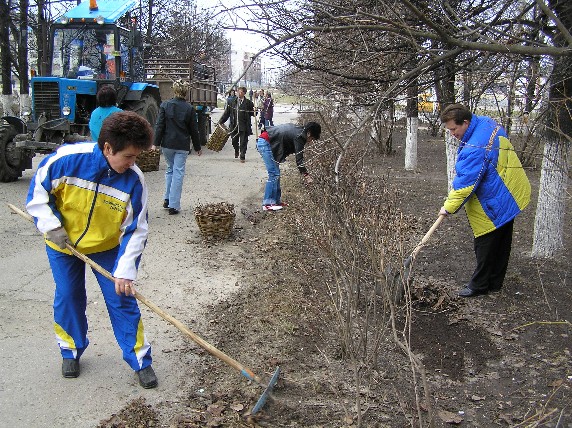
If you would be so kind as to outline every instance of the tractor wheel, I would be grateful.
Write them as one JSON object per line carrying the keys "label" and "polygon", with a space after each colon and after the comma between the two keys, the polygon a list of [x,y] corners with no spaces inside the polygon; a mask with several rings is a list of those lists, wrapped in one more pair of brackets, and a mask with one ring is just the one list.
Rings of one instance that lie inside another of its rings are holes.
{"label": "tractor wheel", "polygon": [[14,137],[18,134],[15,128],[8,124],[4,123],[0,125],[0,182],[11,182],[15,181],[22,176],[22,173],[25,168],[25,160],[20,156],[20,152],[15,148]]}
{"label": "tractor wheel", "polygon": [[144,94],[140,100],[132,102],[127,103],[123,109],[133,111],[142,116],[146,118],[149,123],[154,126],[158,116],[159,108],[156,98],[149,94]]}
{"label": "tractor wheel", "polygon": [[207,144],[208,124],[207,120],[210,118],[208,116],[201,113],[199,113],[197,123],[198,123],[199,137],[201,146],[205,146]]}

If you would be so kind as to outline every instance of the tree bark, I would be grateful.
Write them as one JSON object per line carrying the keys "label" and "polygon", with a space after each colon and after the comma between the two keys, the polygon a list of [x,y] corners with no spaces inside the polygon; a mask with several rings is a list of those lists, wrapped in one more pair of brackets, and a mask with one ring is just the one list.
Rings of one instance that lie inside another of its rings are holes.
{"label": "tree bark", "polygon": [[417,80],[415,83],[410,86],[407,91],[407,129],[405,151],[405,170],[415,170],[417,167],[417,152],[418,130],[418,89]]}
{"label": "tree bark", "polygon": [[20,116],[22,116],[25,111],[30,111],[29,82],[28,47],[28,14],[29,0],[20,0],[20,18],[19,33],[18,56],[19,77],[20,83]]}
{"label": "tree bark", "polygon": [[10,10],[11,4],[10,0],[0,0],[0,51],[2,74],[1,80],[2,86],[2,99],[3,115],[13,115],[12,106],[12,83],[11,64],[12,64],[10,52],[9,33]]}
{"label": "tree bark", "polygon": [[51,74],[50,63],[52,61],[48,61],[48,55],[49,51],[48,46],[48,23],[45,17],[46,11],[46,0],[38,0],[37,4],[38,16],[38,26],[36,34],[36,38],[38,51],[38,75],[43,76]]}
{"label": "tree bark", "polygon": [[535,217],[532,257],[541,258],[548,258],[553,256],[564,248],[563,235],[568,176],[567,168],[568,145],[553,136],[545,142],[543,162],[541,172],[539,192]]}
{"label": "tree bark", "polygon": [[455,138],[452,135],[448,130],[445,130],[445,136],[444,134],[446,152],[447,170],[447,194],[452,189],[452,185],[455,174],[455,165],[457,158],[457,152],[459,145],[459,141]]}
{"label": "tree bark", "polygon": [[[568,173],[568,159],[570,147],[570,138],[572,134],[572,100],[570,96],[572,92],[572,56],[555,58],[554,68],[551,82],[549,98],[549,113],[547,121],[546,137],[535,220],[532,256],[538,258],[545,258],[552,257],[564,248],[563,233],[567,195]],[[553,0],[552,4],[555,12],[566,28],[572,28],[572,3]],[[554,40],[556,46],[562,45],[566,42],[557,36]]]}

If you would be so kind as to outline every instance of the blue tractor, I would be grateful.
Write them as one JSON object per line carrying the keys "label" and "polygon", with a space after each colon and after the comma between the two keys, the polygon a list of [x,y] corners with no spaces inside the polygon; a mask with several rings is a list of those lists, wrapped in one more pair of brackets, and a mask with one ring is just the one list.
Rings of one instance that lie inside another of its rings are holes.
{"label": "blue tractor", "polygon": [[[154,126],[157,117],[163,90],[159,87],[168,88],[164,80],[172,75],[167,73],[157,76],[157,69],[150,75],[145,69],[141,39],[130,13],[137,5],[137,0],[91,0],[81,3],[66,13],[51,26],[50,43],[50,60],[46,76],[33,76],[31,80],[32,110],[27,118],[3,117],[0,123],[0,182],[9,182],[17,180],[25,169],[32,168],[32,158],[38,153],[50,153],[61,145],[90,139],[88,125],[91,113],[96,107],[96,94],[102,85],[112,85],[118,93],[118,106],[125,110],[132,110],[143,116]],[[213,74],[203,74],[195,80],[193,62],[183,61],[187,66],[183,77],[190,80],[194,88],[195,100],[188,101],[205,108],[216,106],[216,87]]]}

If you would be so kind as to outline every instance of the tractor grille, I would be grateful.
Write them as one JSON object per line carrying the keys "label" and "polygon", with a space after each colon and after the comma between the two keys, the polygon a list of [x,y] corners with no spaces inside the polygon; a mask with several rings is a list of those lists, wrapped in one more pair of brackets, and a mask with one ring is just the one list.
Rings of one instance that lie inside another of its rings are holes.
{"label": "tractor grille", "polygon": [[58,82],[48,82],[36,81],[33,86],[34,104],[34,110],[36,119],[44,112],[48,120],[55,119],[60,117],[59,92],[59,86]]}

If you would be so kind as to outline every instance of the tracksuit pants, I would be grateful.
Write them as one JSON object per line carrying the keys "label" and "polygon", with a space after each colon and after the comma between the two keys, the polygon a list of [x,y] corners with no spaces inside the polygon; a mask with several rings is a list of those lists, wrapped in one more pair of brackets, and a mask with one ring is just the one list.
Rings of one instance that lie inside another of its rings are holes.
{"label": "tracksuit pants", "polygon": [[[87,336],[88,324],[86,315],[87,297],[85,285],[86,263],[74,256],[63,253],[46,246],[47,253],[55,283],[54,310],[54,325],[56,337],[63,358],[79,359],[90,343]],[[123,352],[123,357],[133,370],[138,371],[152,364],[151,347],[145,337],[140,311],[134,296],[116,295],[114,282],[108,279],[98,272],[92,269],[100,286],[106,305],[116,340]],[[117,257],[118,247],[108,251],[90,254],[91,259],[108,271],[112,272]]]}

